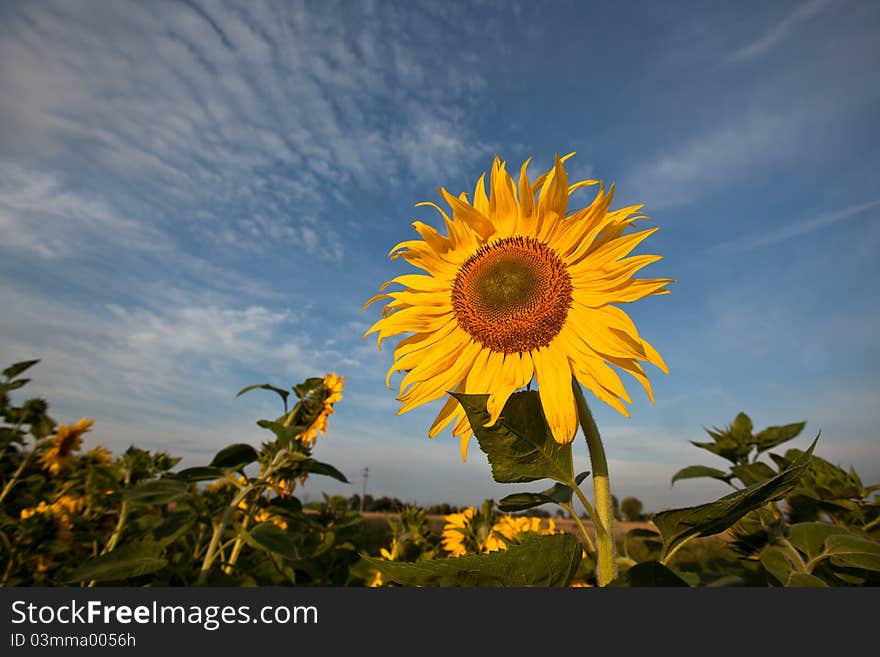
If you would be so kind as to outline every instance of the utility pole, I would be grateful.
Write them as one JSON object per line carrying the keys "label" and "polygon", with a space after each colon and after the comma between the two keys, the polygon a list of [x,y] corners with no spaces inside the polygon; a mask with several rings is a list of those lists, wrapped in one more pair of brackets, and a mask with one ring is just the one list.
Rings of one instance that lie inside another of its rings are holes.
{"label": "utility pole", "polygon": [[363,479],[362,490],[362,494],[360,498],[360,512],[363,513],[364,509],[364,500],[366,493],[366,486],[369,473],[368,467],[364,467],[362,474]]}

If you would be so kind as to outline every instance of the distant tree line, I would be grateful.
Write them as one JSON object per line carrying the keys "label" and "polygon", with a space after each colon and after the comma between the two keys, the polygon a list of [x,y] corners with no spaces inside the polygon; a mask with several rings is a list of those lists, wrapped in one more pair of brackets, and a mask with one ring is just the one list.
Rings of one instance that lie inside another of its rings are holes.
{"label": "distant tree line", "polygon": [[[368,494],[363,498],[363,512],[374,512],[397,513],[408,507],[417,507],[424,508],[429,515],[446,515],[460,512],[467,507],[451,505],[447,503],[436,504],[425,507],[393,497],[383,496],[376,498]],[[633,522],[646,520],[651,516],[643,512],[643,503],[636,497],[626,497],[621,501],[616,496],[612,496],[613,513],[616,520],[625,520]],[[547,518],[569,518],[568,514],[560,509],[551,512],[540,508],[535,508],[510,515],[517,515]],[[345,499],[347,508],[353,511],[361,511],[361,496],[356,493]],[[318,507],[322,502],[316,501],[305,504],[306,507]],[[583,513],[581,517],[587,519],[587,514]]]}

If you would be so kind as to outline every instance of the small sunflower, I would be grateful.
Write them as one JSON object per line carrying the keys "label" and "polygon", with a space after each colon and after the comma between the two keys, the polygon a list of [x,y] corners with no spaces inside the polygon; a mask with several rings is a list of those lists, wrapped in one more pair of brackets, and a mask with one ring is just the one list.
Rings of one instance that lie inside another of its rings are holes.
{"label": "small sunflower", "polygon": [[310,425],[300,434],[299,438],[302,443],[309,447],[313,446],[317,439],[318,433],[325,434],[328,424],[328,418],[334,411],[333,405],[342,399],[342,393],[344,386],[344,377],[339,376],[335,373],[330,373],[325,376],[323,380],[323,384],[325,396],[322,407],[317,415]]}
{"label": "small sunflower", "polygon": [[546,535],[559,533],[552,518],[547,518],[547,526],[544,528],[542,519],[538,517],[514,517],[508,515],[501,518],[492,528],[492,532],[486,542],[485,551],[507,550],[508,541],[514,541],[530,533],[541,535]]}
{"label": "small sunflower", "polygon": [[73,525],[73,518],[81,514],[86,504],[85,498],[68,495],[61,495],[53,504],[48,504],[44,501],[40,501],[36,507],[22,509],[20,513],[20,519],[25,520],[37,516],[49,516],[55,518],[63,529],[70,529]]}
{"label": "small sunflower", "polygon": [[463,556],[469,552],[467,543],[467,539],[470,533],[469,526],[476,515],[476,511],[472,506],[459,513],[454,513],[444,516],[445,524],[441,536],[441,544],[444,550],[449,553],[453,557]]}
{"label": "small sunflower", "polygon": [[74,452],[80,449],[83,434],[91,430],[94,420],[83,417],[74,425],[59,425],[55,435],[49,439],[49,447],[41,456],[42,467],[54,475],[57,474],[68,465]]}
{"label": "small sunflower", "polygon": [[[507,173],[505,163],[496,158],[492,167],[487,197],[483,174],[477,183],[471,202],[464,193],[457,197],[440,188],[440,193],[452,209],[452,219],[435,203],[420,203],[435,208],[445,221],[446,235],[419,221],[412,224],[422,239],[402,242],[390,250],[391,259],[400,257],[427,274],[404,274],[383,285],[400,284],[404,289],[376,295],[366,303],[389,298],[381,318],[365,334],[377,333],[378,345],[391,336],[410,334],[397,345],[385,383],[395,371],[406,372],[400,383],[400,414],[452,392],[488,394],[489,426],[495,423],[510,395],[536,378],[545,417],[558,444],[572,441],[578,424],[571,376],[624,415],[631,400],[612,365],[634,376],[642,385],[653,402],[651,387],[641,363],[648,362],[667,372],[663,359],[640,335],[628,315],[615,304],[628,303],[650,295],[667,293],[668,278],[632,278],[637,271],[662,258],[656,255],[629,256],[630,252],[658,228],[626,233],[639,215],[640,205],[609,211],[614,189],[601,187],[589,206],[569,213],[568,201],[572,191],[598,183],[591,179],[570,184],[564,162],[571,155],[557,159],[552,169],[531,183],[526,172],[529,160],[522,165],[518,183]],[[462,407],[450,396],[428,431],[432,438],[451,423],[465,457],[472,430]]]}

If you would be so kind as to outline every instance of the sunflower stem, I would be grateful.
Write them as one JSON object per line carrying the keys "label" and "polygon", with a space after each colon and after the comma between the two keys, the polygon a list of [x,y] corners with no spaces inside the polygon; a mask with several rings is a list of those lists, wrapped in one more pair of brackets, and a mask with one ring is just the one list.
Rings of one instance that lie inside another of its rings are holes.
{"label": "sunflower stem", "polygon": [[597,577],[599,586],[607,586],[616,576],[616,559],[612,528],[613,516],[613,509],[607,461],[597,426],[585,399],[579,383],[573,378],[572,383],[578,411],[579,420],[586,439],[591,462],[594,488],[594,501],[598,523],[596,527],[597,559]]}

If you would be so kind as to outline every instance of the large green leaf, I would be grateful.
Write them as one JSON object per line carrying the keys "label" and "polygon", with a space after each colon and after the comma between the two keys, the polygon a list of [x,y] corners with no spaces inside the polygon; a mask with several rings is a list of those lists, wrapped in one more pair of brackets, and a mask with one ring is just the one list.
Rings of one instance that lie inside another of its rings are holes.
{"label": "large green leaf", "polygon": [[622,573],[611,582],[610,586],[615,587],[689,587],[688,583],[666,566],[656,561],[647,561],[636,565]]}
{"label": "large green leaf", "polygon": [[182,497],[188,493],[188,484],[184,480],[172,478],[162,478],[162,479],[146,481],[122,492],[123,499],[135,504],[166,504]]}
{"label": "large green leaf", "polygon": [[254,384],[246,387],[240,390],[236,395],[236,398],[247,392],[256,389],[261,389],[273,391],[281,397],[284,403],[285,413],[287,410],[287,402],[290,392],[286,390],[275,387],[269,384]]}
{"label": "large green leaf", "polygon": [[789,587],[801,587],[820,588],[829,586],[822,580],[811,574],[799,572],[793,572],[784,586]]}
{"label": "large green leaf", "polygon": [[307,459],[303,461],[304,466],[310,474],[321,475],[328,476],[344,483],[350,483],[346,476],[332,465],[311,459]]}
{"label": "large green leaf", "polygon": [[286,445],[292,443],[299,434],[303,431],[303,427],[298,425],[285,426],[282,422],[266,420],[258,420],[257,425],[273,432],[281,444]]}
{"label": "large green leaf", "polygon": [[707,477],[717,479],[728,483],[730,478],[730,474],[715,468],[700,465],[696,465],[686,467],[679,471],[672,477],[671,484],[673,485],[678,480]]}
{"label": "large green leaf", "polygon": [[171,512],[166,519],[157,528],[153,530],[153,536],[156,541],[163,545],[168,545],[174,542],[189,530],[194,524],[197,517],[195,513],[187,510]]}
{"label": "large green leaf", "polygon": [[806,422],[799,422],[781,426],[772,426],[765,429],[754,436],[753,441],[756,446],[759,453],[770,449],[799,435],[805,426]]}
{"label": "large green leaf", "polygon": [[761,482],[772,477],[777,474],[770,466],[765,463],[759,461],[751,463],[732,466],[731,470],[736,477],[746,486],[750,486]]}
{"label": "large green leaf", "polygon": [[300,553],[296,544],[292,537],[286,532],[271,522],[266,522],[258,525],[251,529],[246,536],[246,541],[255,547],[261,548],[290,559],[297,559],[301,557]]}
{"label": "large green leaf", "polygon": [[773,477],[723,497],[713,502],[697,506],[658,512],[651,518],[662,534],[664,543],[663,560],[685,542],[695,537],[717,534],[727,529],[751,510],[761,507],[768,502],[782,498],[793,489],[809,464],[812,452],[818,440],[818,436],[808,450],[797,459],[793,460],[788,467]]}
{"label": "large green leaf", "polygon": [[858,568],[880,572],[880,543],[864,537],[853,535],[838,535],[829,536],[825,542],[825,553],[832,555],[831,561],[834,565],[854,568]]}
{"label": "large green leaf", "polygon": [[111,552],[94,558],[73,571],[68,578],[68,582],[89,581],[103,582],[108,581],[119,581],[155,572],[167,566],[167,560],[161,556],[162,546],[152,541],[142,541],[122,546]]}
{"label": "large green leaf", "polygon": [[526,391],[514,394],[509,399],[495,425],[486,427],[490,417],[485,405],[490,395],[483,394],[475,395],[452,393],[464,409],[481,449],[488,457],[494,479],[501,483],[518,483],[547,478],[562,482],[569,482],[574,478],[571,450],[571,444],[561,445],[555,441],[544,417],[540,399],[536,391]]}
{"label": "large green leaf", "polygon": [[216,480],[225,476],[225,470],[222,468],[207,466],[198,466],[184,469],[171,475],[175,477],[191,482]]}
{"label": "large green leaf", "polygon": [[[515,512],[532,508],[546,503],[563,504],[570,504],[574,492],[571,487],[557,482],[547,490],[536,493],[516,493],[506,496],[499,501],[498,505],[499,509],[505,512]],[[588,476],[590,472],[582,472],[576,476],[575,481],[578,485]]]}
{"label": "large green leaf", "polygon": [[17,362],[3,370],[3,375],[8,379],[13,379],[18,375],[22,373],[34,365],[41,361],[38,359],[33,360]]}
{"label": "large green leaf", "polygon": [[852,533],[847,529],[837,526],[819,522],[806,522],[790,525],[788,533],[788,539],[797,549],[806,554],[809,559],[813,559],[823,552],[826,539],[831,536],[840,534],[847,535]]}
{"label": "large green leaf", "polygon": [[238,469],[258,460],[258,453],[251,445],[240,443],[227,446],[218,452],[210,464],[211,467],[230,469]]}
{"label": "large green leaf", "polygon": [[778,580],[780,584],[786,585],[789,579],[796,569],[796,565],[792,561],[790,555],[780,548],[772,545],[768,545],[760,552],[760,562],[771,575]]}
{"label": "large green leaf", "polygon": [[371,566],[380,571],[385,580],[408,586],[507,586],[511,587],[532,586],[565,586],[573,579],[582,557],[582,546],[575,536],[568,533],[525,538],[521,543],[512,545],[506,550],[484,554],[466,555],[462,557],[412,562],[393,562],[367,556],[363,557]]}

